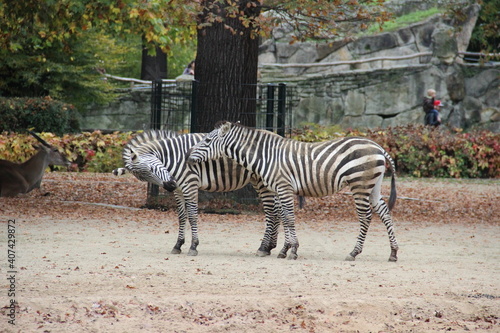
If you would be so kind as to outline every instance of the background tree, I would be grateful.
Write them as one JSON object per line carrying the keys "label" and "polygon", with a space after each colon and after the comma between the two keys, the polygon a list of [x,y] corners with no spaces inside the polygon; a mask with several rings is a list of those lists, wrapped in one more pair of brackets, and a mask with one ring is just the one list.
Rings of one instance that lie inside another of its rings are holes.
{"label": "background tree", "polygon": [[483,52],[488,53],[493,52],[500,53],[500,0],[489,0],[487,1],[479,1],[481,8],[477,22],[472,34],[469,46],[469,50],[473,52]]}
{"label": "background tree", "polygon": [[147,47],[146,43],[143,42],[142,45],[141,69],[141,73],[140,80],[149,80],[153,81],[161,79],[166,79],[168,75],[167,62],[167,54],[158,46],[156,46],[154,54],[150,54]]}
{"label": "background tree", "polygon": [[198,41],[195,78],[198,83],[198,96],[196,104],[197,114],[191,131],[204,132],[212,130],[215,121],[220,120],[240,121],[247,126],[255,126],[255,105],[258,64],[258,37],[269,35],[273,28],[279,25],[286,25],[293,28],[292,41],[308,39],[331,39],[341,36],[347,37],[347,32],[366,28],[371,23],[382,23],[391,17],[383,8],[384,0],[377,1],[367,0],[333,1],[327,0],[267,1],[259,0],[201,0],[198,20]]}
{"label": "background tree", "polygon": [[199,17],[198,44],[197,51],[195,77],[197,81],[197,88],[196,121],[192,123],[191,132],[207,132],[213,129],[214,120],[224,120],[239,121],[249,126],[255,126],[256,94],[258,55],[258,48],[257,27],[252,26],[260,12],[261,8],[259,2],[248,0],[236,1],[231,7],[224,2],[216,1],[205,1],[202,13]]}

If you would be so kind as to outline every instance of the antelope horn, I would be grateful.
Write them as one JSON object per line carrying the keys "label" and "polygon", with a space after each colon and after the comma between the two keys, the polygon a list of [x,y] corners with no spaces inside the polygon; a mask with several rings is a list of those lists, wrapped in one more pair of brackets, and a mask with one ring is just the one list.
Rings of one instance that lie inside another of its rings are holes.
{"label": "antelope horn", "polygon": [[28,132],[40,142],[47,147],[51,147],[51,145],[46,142],[46,141],[41,138],[36,134],[32,131],[29,130]]}

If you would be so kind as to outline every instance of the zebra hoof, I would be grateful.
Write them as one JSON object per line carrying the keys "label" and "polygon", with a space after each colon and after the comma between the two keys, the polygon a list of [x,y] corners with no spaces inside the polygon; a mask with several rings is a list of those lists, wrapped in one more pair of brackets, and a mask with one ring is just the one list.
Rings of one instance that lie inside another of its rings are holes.
{"label": "zebra hoof", "polygon": [[182,250],[181,252],[181,249],[179,249],[173,248],[171,252],[171,254],[181,254]]}
{"label": "zebra hoof", "polygon": [[278,258],[286,258],[286,254],[282,253],[279,253],[277,257]]}
{"label": "zebra hoof", "polygon": [[397,262],[397,257],[395,257],[391,256],[388,261],[391,262]]}
{"label": "zebra hoof", "polygon": [[261,257],[269,256],[271,253],[268,251],[260,251],[260,250],[256,252],[256,256]]}
{"label": "zebra hoof", "polygon": [[350,255],[348,255],[345,259],[345,261],[355,261],[355,257],[354,257]]}
{"label": "zebra hoof", "polygon": [[196,256],[198,255],[198,251],[196,250],[190,249],[187,255],[190,256]]}
{"label": "zebra hoof", "polygon": [[296,254],[291,254],[286,258],[289,260],[296,260],[298,257],[298,255]]}

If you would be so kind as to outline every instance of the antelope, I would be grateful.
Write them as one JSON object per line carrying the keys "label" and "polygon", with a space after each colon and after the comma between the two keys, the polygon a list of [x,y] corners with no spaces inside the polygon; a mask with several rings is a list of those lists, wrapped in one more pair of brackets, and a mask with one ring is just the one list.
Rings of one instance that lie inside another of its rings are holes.
{"label": "antelope", "polygon": [[50,145],[33,132],[28,132],[39,141],[43,145],[33,145],[39,151],[29,159],[23,163],[18,164],[7,160],[0,160],[0,197],[13,197],[20,193],[27,193],[40,186],[45,170],[50,165],[70,166],[70,163],[64,155],[59,152],[57,148]]}

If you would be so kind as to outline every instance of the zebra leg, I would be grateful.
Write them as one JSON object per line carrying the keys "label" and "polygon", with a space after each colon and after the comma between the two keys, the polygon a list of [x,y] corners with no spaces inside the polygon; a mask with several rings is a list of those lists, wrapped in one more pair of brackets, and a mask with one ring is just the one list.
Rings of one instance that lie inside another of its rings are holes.
{"label": "zebra leg", "polygon": [[[282,200],[278,200],[278,195],[277,197],[276,204],[279,205],[280,216],[283,223],[285,238],[285,242],[283,248],[278,255],[278,258],[286,258],[293,260],[298,258],[297,252],[299,245],[298,239],[296,235],[295,228],[295,221],[293,201],[293,193]],[[287,258],[287,251],[290,249],[290,253]]]}
{"label": "zebra leg", "polygon": [[185,234],[186,218],[186,214],[185,201],[182,193],[178,193],[178,191],[175,191],[174,194],[177,206],[177,209],[179,225],[178,239],[171,252],[173,254],[180,254],[182,245],[185,243]]}
{"label": "zebra leg", "polygon": [[275,209],[274,200],[274,194],[270,192],[266,193],[260,193],[266,218],[266,228],[264,236],[261,244],[256,254],[258,256],[262,257],[267,256],[271,254],[271,250],[275,248],[277,244],[278,229],[279,225],[278,213]]}
{"label": "zebra leg", "polygon": [[394,228],[391,216],[388,208],[385,202],[381,198],[377,204],[374,208],[374,210],[379,216],[387,229],[391,249],[391,253],[388,262],[396,262],[397,258],[398,244],[394,232]]}
{"label": "zebra leg", "polygon": [[266,228],[264,236],[261,245],[257,251],[256,255],[262,257],[270,255],[272,249],[276,248],[277,244],[277,239],[279,223],[277,220],[276,216],[273,216],[269,218],[266,217]]}
{"label": "zebra leg", "polygon": [[190,256],[197,256],[198,254],[197,247],[199,244],[198,233],[198,229],[197,225],[198,215],[197,211],[198,207],[196,203],[195,203],[191,205],[187,205],[188,213],[190,215],[189,219],[191,227],[192,239],[191,245],[188,254]]}
{"label": "zebra leg", "polygon": [[372,216],[372,209],[369,202],[368,198],[365,196],[355,195],[355,201],[356,209],[360,224],[360,232],[358,236],[356,244],[354,248],[351,252],[345,259],[347,261],[354,261],[356,256],[362,252],[363,247],[367,232],[369,228],[371,222]]}
{"label": "zebra leg", "polygon": [[188,188],[184,189],[184,194],[185,202],[188,218],[191,228],[192,239],[190,248],[188,254],[190,256],[194,256],[198,255],[197,246],[199,245],[198,232],[198,228],[197,224],[198,220],[198,187],[197,183],[192,183]]}
{"label": "zebra leg", "polygon": [[[371,193],[370,197],[370,201],[371,205],[386,227],[388,233],[390,244],[391,249],[391,253],[389,259],[390,262],[396,262],[397,258],[398,244],[394,234],[394,229],[392,220],[389,209],[384,200],[382,199],[381,194],[382,177],[380,177],[376,183]],[[392,189],[391,192],[392,195]]]}
{"label": "zebra leg", "polygon": [[251,183],[254,188],[258,194],[261,200],[265,214],[266,226],[265,232],[260,246],[255,255],[262,257],[267,256],[271,254],[271,250],[275,248],[277,243],[277,239],[279,223],[279,220],[277,215],[278,213],[275,209],[275,193],[271,191],[264,185],[262,179],[255,177],[251,177]]}

